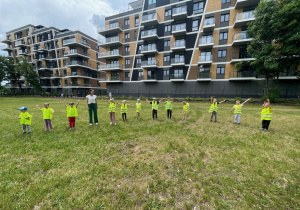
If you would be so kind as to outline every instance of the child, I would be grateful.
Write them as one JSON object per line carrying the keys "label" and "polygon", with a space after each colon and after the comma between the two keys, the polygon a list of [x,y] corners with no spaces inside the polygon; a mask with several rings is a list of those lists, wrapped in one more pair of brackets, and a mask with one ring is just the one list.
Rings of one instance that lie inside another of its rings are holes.
{"label": "child", "polygon": [[127,105],[131,105],[129,104],[127,104],[125,99],[124,101],[123,99],[122,105],[121,103],[121,108],[122,118],[124,122],[127,121],[127,111],[128,113]]}
{"label": "child", "polygon": [[270,123],[272,119],[272,111],[270,103],[270,101],[268,98],[266,103],[266,101],[265,101],[262,107],[261,117],[262,123],[262,128],[260,129],[267,131],[269,128]]}
{"label": "child", "polygon": [[49,108],[49,103],[44,103],[44,108],[41,109],[36,103],[36,105],[37,109],[41,110],[43,114],[43,118],[45,123],[46,128],[45,131],[52,131],[52,124],[51,122],[53,114],[55,113],[53,109]]}
{"label": "child", "polygon": [[236,106],[235,104],[231,110],[231,113],[234,109],[235,118],[234,119],[234,124],[238,123],[238,125],[240,125],[241,113],[242,115],[241,109],[243,105],[251,99],[252,98],[247,99],[245,102],[244,101],[241,105],[239,100],[237,101],[236,102]]}
{"label": "child", "polygon": [[107,100],[107,99],[106,97],[107,103],[109,103],[109,108],[110,120],[110,124],[111,126],[114,122],[115,125],[117,125],[115,116],[116,110],[116,105],[114,99],[115,98],[110,98],[110,101]]}
{"label": "child", "polygon": [[163,99],[162,99],[159,101],[157,101],[155,97],[154,97],[152,102],[149,102],[147,98],[146,101],[150,103],[151,105],[152,103],[152,115],[153,121],[155,116],[157,121],[157,117],[158,105]]}
{"label": "child", "polygon": [[26,107],[20,107],[22,108],[17,109],[21,111],[20,115],[18,116],[20,117],[14,116],[14,118],[19,119],[20,119],[20,124],[22,125],[23,133],[24,135],[26,132],[26,126],[29,134],[31,133],[31,120],[32,116],[27,112],[28,108]]}
{"label": "child", "polygon": [[67,115],[69,122],[69,130],[74,129],[75,127],[75,117],[79,116],[78,115],[77,108],[80,101],[80,98],[78,101],[76,105],[77,106],[74,106],[74,102],[69,102],[69,105],[66,104],[64,99],[62,100],[64,104],[67,108]]}
{"label": "child", "polygon": [[173,104],[172,106],[173,100],[172,98],[168,98],[166,102],[165,108],[167,111],[167,116],[170,120],[172,116],[172,112]]}
{"label": "child", "polygon": [[183,117],[182,121],[186,120],[187,121],[188,114],[190,110],[190,108],[189,103],[188,103],[184,101],[183,102]]}
{"label": "child", "polygon": [[211,97],[211,107],[209,111],[210,112],[212,113],[211,117],[211,121],[210,119],[211,123],[213,119],[213,116],[215,116],[215,122],[217,122],[217,118],[218,104],[220,104],[226,101],[226,100],[219,102],[217,102],[217,99],[213,99],[213,97]]}
{"label": "child", "polygon": [[137,117],[138,118],[135,118],[140,120],[140,114],[142,107],[142,103],[141,105],[140,99],[137,99],[136,107]]}

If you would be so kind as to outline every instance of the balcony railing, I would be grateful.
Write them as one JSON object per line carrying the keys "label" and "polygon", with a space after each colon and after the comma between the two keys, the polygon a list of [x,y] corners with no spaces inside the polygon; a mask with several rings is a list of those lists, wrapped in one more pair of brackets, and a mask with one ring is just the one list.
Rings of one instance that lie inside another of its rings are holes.
{"label": "balcony railing", "polygon": [[123,64],[117,63],[113,63],[111,64],[105,64],[99,65],[99,69],[102,70],[118,69],[123,69]]}
{"label": "balcony railing", "polygon": [[249,11],[247,12],[237,13],[235,17],[235,22],[240,21],[248,20],[249,19],[253,19],[254,17],[254,11]]}
{"label": "balcony railing", "polygon": [[66,66],[78,65],[87,67],[91,67],[91,64],[89,64],[86,62],[84,62],[75,60],[73,61],[68,62],[67,61]]}
{"label": "balcony railing", "polygon": [[212,62],[213,58],[213,56],[211,55],[200,55],[198,59],[198,62]]}
{"label": "balcony railing", "polygon": [[171,43],[171,47],[172,49],[175,48],[185,48],[186,46],[186,40],[177,40]]}
{"label": "balcony railing", "polygon": [[184,79],[184,74],[170,74],[170,79]]}
{"label": "balcony railing", "polygon": [[77,43],[81,45],[88,46],[86,47],[91,47],[91,45],[87,43],[86,43],[80,39],[76,38],[73,38],[69,39],[63,40],[63,45],[68,45],[72,44]]}
{"label": "balcony railing", "polygon": [[149,30],[146,30],[141,32],[141,38],[147,37],[150,36],[157,36],[157,29],[153,29]]}
{"label": "balcony railing", "polygon": [[204,72],[199,72],[197,76],[198,79],[207,79],[211,78],[211,74],[210,71],[202,71]]}
{"label": "balcony railing", "polygon": [[186,30],[186,23],[184,23],[182,24],[173,25],[172,27],[172,33],[180,31]]}
{"label": "balcony railing", "polygon": [[67,72],[67,76],[80,76],[91,77],[93,76],[85,72]]}
{"label": "balcony railing", "polygon": [[24,45],[26,45],[25,41],[23,40],[19,40],[21,41],[17,41],[15,44],[16,47]]}
{"label": "balcony railing", "polygon": [[246,52],[240,52],[238,53],[232,53],[231,56],[231,60],[244,59],[248,59],[253,58],[253,56]]}
{"label": "balcony railing", "polygon": [[156,21],[154,20],[160,21],[160,18],[158,14],[157,13],[154,13],[150,14],[142,16],[142,20],[141,23],[151,21]]}
{"label": "balcony railing", "polygon": [[145,60],[147,61],[142,61],[141,64],[141,66],[147,67],[150,66],[157,66],[158,65],[158,61],[156,60]]}
{"label": "balcony railing", "polygon": [[252,77],[256,77],[256,71],[232,71],[234,72],[230,72],[229,75],[230,78],[245,78],[249,77],[247,78],[251,77],[254,78]]}
{"label": "balcony railing", "polygon": [[122,51],[118,49],[116,50],[114,50],[102,52],[99,53],[99,58],[103,57],[116,56],[123,56],[123,51]]}
{"label": "balcony railing", "polygon": [[65,56],[73,55],[77,54],[78,55],[82,55],[86,57],[90,57],[90,54],[87,54],[87,52],[82,51],[75,49],[76,50],[71,50],[64,53]]}
{"label": "balcony railing", "polygon": [[187,6],[183,6],[181,7],[173,8],[172,13],[173,16],[179,14],[183,13],[187,13]]}
{"label": "balcony railing", "polygon": [[152,51],[157,51],[157,47],[156,44],[151,44],[149,45],[145,45],[143,46],[141,51],[142,53]]}
{"label": "balcony railing", "polygon": [[147,75],[146,78],[148,80],[156,80],[156,75]]}
{"label": "balcony railing", "polygon": [[98,28],[98,32],[100,32],[114,29],[118,29],[122,30],[124,28],[122,24],[118,22],[113,23],[107,24]]}
{"label": "balcony railing", "polygon": [[208,18],[204,20],[204,27],[207,26],[215,25],[215,18]]}
{"label": "balcony railing", "polygon": [[214,38],[211,36],[203,36],[203,37],[199,39],[199,45],[204,45],[213,44],[214,42]]}
{"label": "balcony railing", "polygon": [[111,37],[104,39],[106,40],[99,40],[99,44],[101,45],[104,44],[108,44],[117,42],[121,42],[122,43],[123,42],[123,38],[122,38],[118,36],[113,36],[115,37]]}
{"label": "balcony railing", "polygon": [[185,62],[185,58],[184,57],[181,57],[177,58],[172,58],[171,61],[171,65],[176,65],[183,64],[184,66]]}
{"label": "balcony railing", "polygon": [[100,81],[124,81],[124,78],[123,77],[119,75],[114,75],[116,76],[112,76],[100,77]]}

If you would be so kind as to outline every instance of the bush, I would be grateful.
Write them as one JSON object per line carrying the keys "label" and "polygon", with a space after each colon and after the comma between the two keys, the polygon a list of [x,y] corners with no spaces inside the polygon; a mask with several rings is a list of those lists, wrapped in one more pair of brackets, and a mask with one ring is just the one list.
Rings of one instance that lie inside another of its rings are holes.
{"label": "bush", "polygon": [[204,101],[206,99],[200,98],[202,97],[198,97],[197,96],[196,101]]}
{"label": "bush", "polygon": [[269,91],[269,95],[267,96],[262,96],[261,100],[262,99],[264,101],[266,101],[267,98],[269,98],[270,102],[277,102],[279,98],[279,94],[281,93],[281,90],[277,88],[270,88]]}
{"label": "bush", "polygon": [[191,101],[192,100],[189,96],[184,99],[187,101]]}
{"label": "bush", "polygon": [[127,96],[123,95],[120,97],[123,99],[127,99]]}
{"label": "bush", "polygon": [[139,98],[140,100],[144,100],[146,98],[142,95],[140,95]]}
{"label": "bush", "polygon": [[236,96],[235,101],[241,101],[242,100],[241,97],[237,97]]}
{"label": "bush", "polygon": [[136,98],[133,96],[129,96],[129,99],[134,100]]}

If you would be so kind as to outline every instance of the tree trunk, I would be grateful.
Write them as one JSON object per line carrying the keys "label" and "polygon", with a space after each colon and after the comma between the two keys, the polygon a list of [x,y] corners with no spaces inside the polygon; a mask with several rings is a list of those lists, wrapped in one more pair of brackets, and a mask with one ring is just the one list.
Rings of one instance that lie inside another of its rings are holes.
{"label": "tree trunk", "polygon": [[20,94],[21,96],[23,91],[22,90],[22,86],[20,80],[17,80],[18,86],[19,86]]}

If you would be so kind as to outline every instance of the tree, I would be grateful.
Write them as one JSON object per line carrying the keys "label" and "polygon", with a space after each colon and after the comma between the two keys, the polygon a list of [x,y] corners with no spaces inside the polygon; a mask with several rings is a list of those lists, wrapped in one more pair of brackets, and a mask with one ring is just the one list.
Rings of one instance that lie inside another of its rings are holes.
{"label": "tree", "polygon": [[247,49],[250,54],[252,54],[255,59],[251,64],[256,70],[259,75],[264,75],[265,79],[265,95],[268,95],[269,85],[268,87],[269,80],[278,78],[282,72],[286,71],[287,67],[296,67],[299,65],[300,51],[300,34],[299,30],[300,26],[300,0],[282,0],[278,1],[270,0],[262,0],[254,12],[255,20],[248,24],[247,34],[254,39],[248,47]]}
{"label": "tree", "polygon": [[5,78],[5,58],[7,57],[1,56],[0,57],[0,87],[1,85],[1,84]]}

